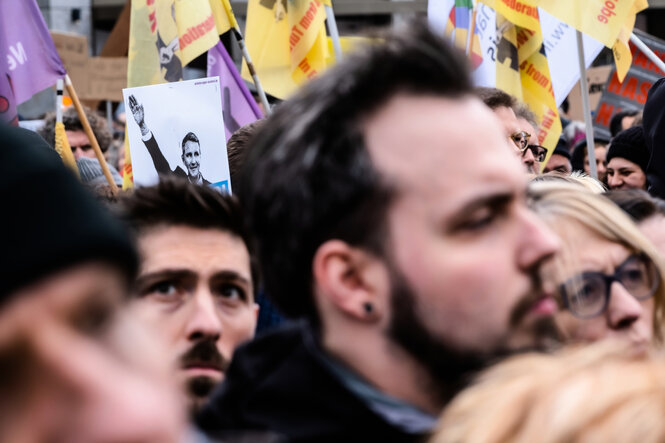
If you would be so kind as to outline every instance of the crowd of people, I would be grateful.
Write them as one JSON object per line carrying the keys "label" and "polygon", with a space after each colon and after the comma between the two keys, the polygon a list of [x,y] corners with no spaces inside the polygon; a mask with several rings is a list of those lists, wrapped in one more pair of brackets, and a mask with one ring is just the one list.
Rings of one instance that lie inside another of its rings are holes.
{"label": "crowd of people", "polygon": [[[0,288],[0,442],[47,442],[403,442],[659,442],[665,439],[662,416],[665,403],[665,216],[664,83],[654,84],[642,114],[626,112],[614,116],[611,140],[595,139],[592,151],[572,122],[551,154],[537,139],[538,119],[528,107],[500,89],[474,88],[465,57],[423,26],[412,26],[353,54],[306,85],[264,119],[238,130],[227,142],[233,197],[168,169],[157,184],[110,196],[101,168],[75,115],[66,115],[65,124],[81,177],[74,177],[53,148],[54,120],[48,117],[39,135],[23,129],[0,125],[0,198],[7,210],[0,224],[6,251]],[[103,123],[90,118],[103,152],[114,143]]]}

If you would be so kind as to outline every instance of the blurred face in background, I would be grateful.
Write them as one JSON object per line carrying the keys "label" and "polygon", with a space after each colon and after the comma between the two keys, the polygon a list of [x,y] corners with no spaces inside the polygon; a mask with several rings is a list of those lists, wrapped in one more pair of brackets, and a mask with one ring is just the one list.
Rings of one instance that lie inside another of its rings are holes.
{"label": "blurred face in background", "polygon": [[[607,168],[606,155],[607,150],[605,145],[596,145],[594,150],[596,166],[598,178],[601,182],[606,183]],[[584,159],[584,171],[589,175],[591,174],[590,171],[589,157],[587,153]]]}
{"label": "blurred face in background", "polygon": [[159,362],[164,358],[163,351],[154,338],[125,315],[123,305],[127,296],[124,276],[107,264],[88,262],[54,274],[18,291],[0,308],[0,441],[28,443],[84,443],[181,441],[185,427],[183,401]]}
{"label": "blurred face in background", "polygon": [[546,280],[554,282],[557,288],[562,309],[555,318],[566,342],[592,342],[608,338],[615,338],[629,342],[636,350],[643,350],[652,340],[655,285],[659,278],[654,276],[650,262],[621,244],[610,241],[575,221],[559,219],[555,227],[565,241],[562,250],[554,261],[547,264],[545,268]]}

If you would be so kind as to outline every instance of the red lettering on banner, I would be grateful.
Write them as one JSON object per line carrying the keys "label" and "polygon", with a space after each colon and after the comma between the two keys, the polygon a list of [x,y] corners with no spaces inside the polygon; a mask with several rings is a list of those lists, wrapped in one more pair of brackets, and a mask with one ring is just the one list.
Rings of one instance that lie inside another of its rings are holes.
{"label": "red lettering on banner", "polygon": [[597,17],[598,21],[606,25],[609,21],[609,18],[616,15],[614,11],[616,4],[619,0],[606,0],[603,7],[601,8],[600,13]]}
{"label": "red lettering on banner", "polygon": [[151,32],[154,33],[155,33],[156,27],[156,12],[154,11],[150,13],[148,17],[151,25]]}
{"label": "red lettering on banner", "polygon": [[623,89],[622,96],[627,98],[633,101],[635,98],[635,94],[637,90],[638,82],[637,78],[631,77],[632,78],[625,79]]}
{"label": "red lettering on banner", "polygon": [[640,92],[638,96],[637,97],[637,101],[640,103],[645,104],[647,99],[648,92],[650,89],[652,85],[650,82],[642,82],[639,87]]}
{"label": "red lettering on banner", "polygon": [[149,6],[153,5],[154,4],[154,0],[146,0],[146,5]]}
{"label": "red lettering on banner", "polygon": [[537,8],[531,7],[533,6],[528,5],[516,0],[502,0],[503,3],[509,8],[514,10],[519,13],[522,13],[526,15],[537,19],[538,15]]}
{"label": "red lettering on banner", "polygon": [[596,123],[602,126],[607,127],[609,126],[609,123],[614,111],[614,106],[606,103],[602,103],[596,115],[595,120]]}
{"label": "red lettering on banner", "polygon": [[215,27],[214,16],[210,15],[206,20],[193,27],[188,28],[187,32],[179,38],[179,47],[181,51],[187,46],[202,37],[206,35],[206,33],[213,29]]}
{"label": "red lettering on banner", "polygon": [[[298,43],[300,39],[311,25],[317,12],[320,5],[318,1],[312,0],[310,3],[309,7],[305,13],[298,23],[291,28],[289,39],[290,50],[292,50]],[[302,30],[298,28],[302,28]]]}
{"label": "red lettering on banner", "polygon": [[519,28],[519,31],[516,36],[517,42],[517,47],[519,48],[531,38],[535,33],[534,31],[529,30],[525,28]]}
{"label": "red lettering on banner", "polygon": [[621,90],[621,84],[618,79],[616,72],[612,75],[612,76],[609,83],[607,87],[607,91],[615,94],[619,95]]}

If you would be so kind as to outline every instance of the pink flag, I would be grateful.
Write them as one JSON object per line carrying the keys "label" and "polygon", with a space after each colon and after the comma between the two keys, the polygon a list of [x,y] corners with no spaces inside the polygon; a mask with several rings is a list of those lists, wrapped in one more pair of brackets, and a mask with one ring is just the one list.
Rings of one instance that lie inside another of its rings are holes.
{"label": "pink flag", "polygon": [[51,38],[44,20],[35,0],[0,0],[0,60],[0,120],[17,124],[16,105],[30,99],[32,95],[56,83],[57,79],[65,77],[66,72]]}
{"label": "pink flag", "polygon": [[221,88],[223,116],[227,140],[240,127],[255,121],[263,117],[263,116],[254,99],[237,70],[232,60],[221,42],[218,42],[217,45],[210,49],[207,56],[207,77],[219,76]]}

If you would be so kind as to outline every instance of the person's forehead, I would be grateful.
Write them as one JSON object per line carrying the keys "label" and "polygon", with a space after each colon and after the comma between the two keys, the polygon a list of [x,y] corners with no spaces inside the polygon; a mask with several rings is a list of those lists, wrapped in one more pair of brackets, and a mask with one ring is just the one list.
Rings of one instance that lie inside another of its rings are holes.
{"label": "person's forehead", "polygon": [[504,132],[508,135],[517,132],[521,130],[518,120],[512,108],[503,106],[499,106],[493,110],[494,114],[498,117],[502,124],[504,128]]}
{"label": "person's forehead", "polygon": [[529,121],[523,118],[519,118],[518,121],[518,125],[519,123],[520,130],[524,131],[530,134],[531,135],[530,142],[534,142],[533,141],[537,142],[537,132],[535,127],[529,123]]}
{"label": "person's forehead", "polygon": [[174,226],[161,225],[148,229],[139,235],[138,243],[141,256],[141,275],[169,270],[187,270],[205,277],[209,276],[222,271],[234,271],[251,282],[249,253],[245,244],[241,238],[227,231],[212,228],[206,229],[178,225]]}
{"label": "person's forehead", "polygon": [[196,151],[200,149],[200,148],[199,144],[191,140],[187,140],[189,141],[186,141],[184,147],[185,147],[185,151],[189,152],[190,151]]}
{"label": "person's forehead", "polygon": [[398,188],[407,189],[423,196],[429,195],[442,202],[463,198],[465,194],[480,192],[484,189],[498,186],[523,188],[525,179],[521,166],[502,130],[499,120],[482,102],[471,96],[457,99],[401,95],[394,98],[364,123],[365,141],[373,162],[381,173]]}
{"label": "person's forehead", "polygon": [[613,157],[608,163],[608,167],[615,169],[627,168],[632,169],[641,169],[637,164],[629,160],[622,157]]}
{"label": "person's forehead", "polygon": [[84,131],[80,130],[66,130],[66,134],[69,142],[72,145],[78,146],[84,144],[88,144],[90,143],[89,139],[87,135]]}
{"label": "person's forehead", "polygon": [[620,243],[612,241],[599,234],[596,230],[592,229],[576,220],[565,217],[561,217],[553,220],[551,226],[559,235],[562,240],[562,249],[556,254],[556,259],[561,266],[562,271],[568,270],[568,272],[597,271],[612,273],[615,267],[622,263],[630,253],[629,249]]}

